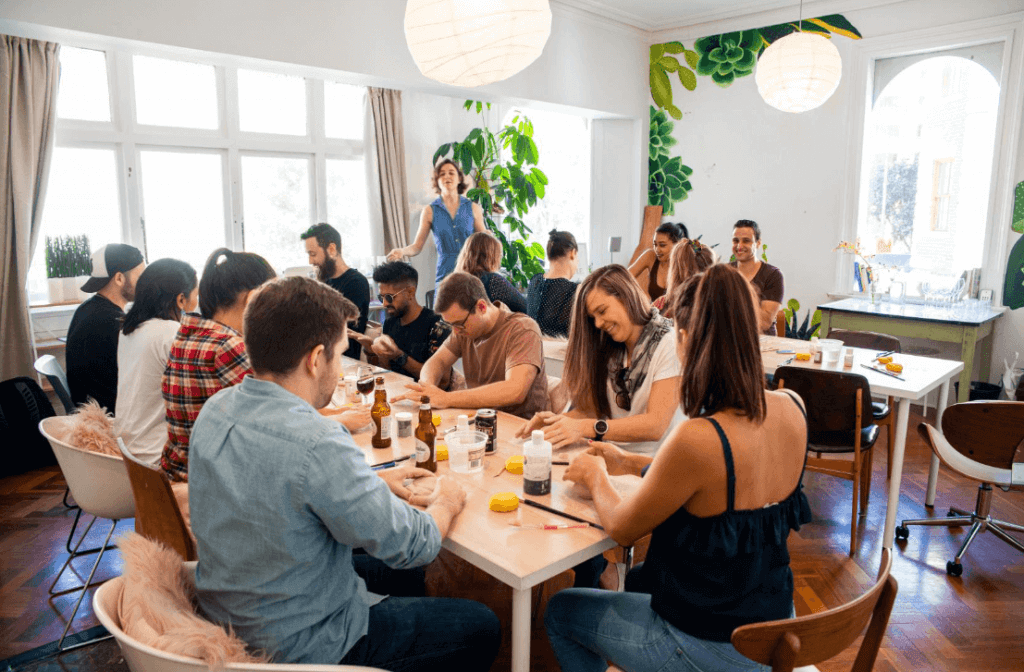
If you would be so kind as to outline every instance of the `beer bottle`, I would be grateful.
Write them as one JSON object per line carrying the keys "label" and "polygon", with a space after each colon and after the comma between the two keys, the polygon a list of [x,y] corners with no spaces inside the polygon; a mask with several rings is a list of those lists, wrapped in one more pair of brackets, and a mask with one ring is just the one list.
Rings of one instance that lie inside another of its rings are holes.
{"label": "beer bottle", "polygon": [[387,400],[387,396],[383,377],[377,377],[374,403],[371,409],[371,418],[374,424],[374,432],[371,445],[375,448],[389,448],[391,444],[391,408]]}
{"label": "beer bottle", "polygon": [[429,397],[422,395],[419,413],[419,423],[415,431],[416,461],[416,467],[425,469],[436,473],[437,467],[435,445],[436,431],[433,421]]}

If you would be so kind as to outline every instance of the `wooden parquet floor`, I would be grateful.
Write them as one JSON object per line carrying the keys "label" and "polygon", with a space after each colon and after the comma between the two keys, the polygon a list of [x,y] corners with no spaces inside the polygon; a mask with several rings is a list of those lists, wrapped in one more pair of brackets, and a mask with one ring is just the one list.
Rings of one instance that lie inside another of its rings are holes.
{"label": "wooden parquet floor", "polygon": [[[966,528],[915,527],[908,541],[897,545],[893,571],[899,582],[899,593],[875,669],[880,672],[955,671],[1024,671],[1024,556],[987,533],[976,539],[964,563],[964,575],[956,579],[945,574],[945,562],[953,557],[966,534]],[[0,661],[58,638],[76,595],[47,600],[47,588],[66,557],[64,543],[73,515],[60,504],[65,481],[56,467],[0,480]],[[871,498],[866,519],[862,519],[860,548],[855,558],[848,557],[851,483],[811,473],[804,479],[815,520],[790,538],[797,614],[805,614],[842,604],[861,594],[873,581],[879,563],[886,494],[884,442],[880,441],[874,464]],[[929,453],[912,429],[908,442],[899,518],[943,516],[950,505],[973,509],[977,485],[942,470],[934,512],[923,507]],[[509,670],[510,594],[507,588],[447,554],[432,565],[427,575],[431,592],[477,598],[494,609],[505,625],[505,640],[494,670]],[[96,645],[98,655],[64,659],[26,669],[127,670],[123,663],[98,665],[83,661],[119,659],[110,641]],[[1015,522],[1024,522],[1024,493],[994,492],[992,516]],[[541,618],[534,619],[532,670],[546,672],[558,670],[545,637]],[[854,647],[818,667],[825,672],[849,670],[858,650]],[[97,573],[101,578],[120,574],[120,556],[116,551],[105,557]],[[97,624],[86,599],[73,626],[73,632]],[[100,542],[110,523],[96,524],[86,543]],[[77,579],[87,575],[94,556],[87,556],[75,565]],[[558,577],[546,591],[570,584],[568,577]],[[539,612],[544,601],[538,593],[536,602]],[[911,428],[923,419],[914,414]],[[131,520],[118,526],[131,530]]]}

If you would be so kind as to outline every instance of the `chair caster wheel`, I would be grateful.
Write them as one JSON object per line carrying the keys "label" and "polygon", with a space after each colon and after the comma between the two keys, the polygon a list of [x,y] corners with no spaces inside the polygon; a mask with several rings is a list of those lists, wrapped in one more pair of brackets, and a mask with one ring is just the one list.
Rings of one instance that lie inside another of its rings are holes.
{"label": "chair caster wheel", "polygon": [[954,561],[948,561],[946,567],[947,574],[956,577],[962,576],[963,570],[962,564],[953,562]]}
{"label": "chair caster wheel", "polygon": [[955,511],[953,509],[949,509],[951,510],[948,510],[946,516],[949,517],[957,517],[961,514],[959,514]]}
{"label": "chair caster wheel", "polygon": [[908,539],[909,535],[909,527],[902,525],[895,528],[895,536],[896,540],[904,540]]}

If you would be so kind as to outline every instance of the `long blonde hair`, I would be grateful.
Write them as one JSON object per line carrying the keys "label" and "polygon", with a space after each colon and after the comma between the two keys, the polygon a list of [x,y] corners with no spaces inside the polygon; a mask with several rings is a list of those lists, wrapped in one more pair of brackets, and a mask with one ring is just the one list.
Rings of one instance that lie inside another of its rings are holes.
{"label": "long blonde hair", "polygon": [[479,277],[488,272],[495,272],[500,266],[502,254],[502,245],[494,235],[485,231],[472,233],[465,242],[455,264],[455,271],[461,271]]}
{"label": "long blonde hair", "polygon": [[625,309],[628,317],[634,325],[645,326],[651,319],[649,300],[633,276],[622,265],[614,264],[597,269],[584,280],[577,291],[573,305],[563,378],[569,391],[574,406],[588,413],[595,413],[601,417],[610,417],[611,408],[607,393],[607,382],[609,375],[609,363],[614,357],[625,353],[625,344],[616,342],[605,332],[597,328],[586,307],[587,298],[593,289],[600,289],[620,302]]}

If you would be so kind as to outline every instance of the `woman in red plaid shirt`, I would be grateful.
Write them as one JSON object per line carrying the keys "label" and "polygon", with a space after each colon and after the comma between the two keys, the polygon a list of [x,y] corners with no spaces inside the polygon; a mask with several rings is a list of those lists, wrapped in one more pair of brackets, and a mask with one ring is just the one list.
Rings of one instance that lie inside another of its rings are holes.
{"label": "woman in red plaid shirt", "polygon": [[252,291],[277,275],[269,263],[259,255],[220,248],[213,252],[206,263],[199,287],[199,306],[202,317],[186,313],[173,343],[167,366],[162,378],[162,392],[167,411],[168,439],[163,450],[161,465],[173,481],[187,481],[189,440],[193,424],[206,400],[222,389],[239,383],[248,374],[252,373],[242,336],[244,311]]}

